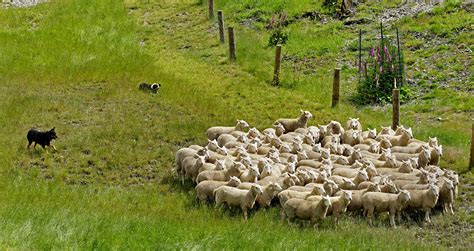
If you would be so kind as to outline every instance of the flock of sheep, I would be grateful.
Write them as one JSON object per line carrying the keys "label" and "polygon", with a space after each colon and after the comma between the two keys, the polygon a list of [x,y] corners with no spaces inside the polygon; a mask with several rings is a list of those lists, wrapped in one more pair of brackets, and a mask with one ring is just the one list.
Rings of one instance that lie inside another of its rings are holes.
{"label": "flock of sheep", "polygon": [[348,211],[365,215],[371,225],[374,213],[389,212],[391,226],[395,227],[395,215],[400,219],[401,213],[409,218],[410,213],[425,212],[424,220],[430,223],[430,210],[436,206],[442,207],[444,213],[453,213],[453,205],[457,192],[459,178],[456,173],[439,167],[439,163],[442,152],[442,146],[438,144],[437,138],[430,138],[427,143],[414,138],[410,128],[399,127],[394,131],[388,127],[383,127],[378,134],[375,129],[363,131],[359,119],[350,118],[344,127],[335,120],[326,125],[312,126],[307,127],[307,121],[313,117],[309,111],[301,111],[301,117],[294,119],[278,119],[273,126],[262,131],[250,127],[244,120],[238,120],[235,127],[212,127],[207,130],[208,142],[206,146],[193,145],[176,151],[176,173],[183,180],[190,179],[197,184],[195,188],[198,199],[202,202],[212,202],[218,207],[223,206],[241,208],[245,219],[247,219],[249,210],[256,204],[260,207],[269,207],[275,200],[281,205],[281,219],[308,221],[315,226],[325,217],[332,215],[336,225],[341,216]]}

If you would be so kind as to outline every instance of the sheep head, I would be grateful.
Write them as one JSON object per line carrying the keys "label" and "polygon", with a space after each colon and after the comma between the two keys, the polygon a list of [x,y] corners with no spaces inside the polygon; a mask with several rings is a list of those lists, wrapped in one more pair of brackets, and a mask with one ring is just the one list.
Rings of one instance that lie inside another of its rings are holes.
{"label": "sheep head", "polygon": [[229,180],[227,185],[229,186],[236,187],[241,184],[241,182],[239,178],[235,176],[231,176]]}
{"label": "sheep head", "polygon": [[248,123],[246,121],[242,120],[237,120],[236,129],[239,129],[239,131],[243,131],[245,129],[250,127]]}

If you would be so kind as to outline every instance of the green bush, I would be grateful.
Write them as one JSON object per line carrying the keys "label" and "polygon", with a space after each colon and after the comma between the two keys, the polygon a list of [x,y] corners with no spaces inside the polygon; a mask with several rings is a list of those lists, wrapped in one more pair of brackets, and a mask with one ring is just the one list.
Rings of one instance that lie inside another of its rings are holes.
{"label": "green bush", "polygon": [[[362,65],[363,76],[357,88],[357,92],[353,98],[356,103],[364,105],[369,104],[381,104],[391,102],[392,89],[396,87],[400,88],[400,84],[403,80],[404,70],[403,53],[398,57],[397,47],[388,38],[384,38],[379,45],[373,46],[369,53],[367,60]],[[409,99],[411,92],[408,86],[404,85],[400,90],[400,99],[402,103]],[[402,69],[398,69],[400,65]]]}
{"label": "green bush", "polygon": [[287,16],[286,12],[282,11],[283,12],[280,12],[278,17],[277,19],[275,14],[273,14],[271,19],[268,25],[267,24],[267,28],[272,30],[271,34],[269,39],[268,46],[275,46],[278,44],[286,44],[289,38],[288,33],[285,28],[286,20]]}

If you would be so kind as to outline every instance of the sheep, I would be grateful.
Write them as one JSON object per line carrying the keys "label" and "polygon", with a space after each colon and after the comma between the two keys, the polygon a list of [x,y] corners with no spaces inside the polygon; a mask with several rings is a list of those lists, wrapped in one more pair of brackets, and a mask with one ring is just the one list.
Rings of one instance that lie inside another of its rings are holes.
{"label": "sheep", "polygon": [[344,135],[345,131],[341,124],[337,121],[331,121],[328,125],[328,129],[330,133]]}
{"label": "sheep", "polygon": [[190,178],[194,183],[196,180],[196,176],[198,175],[198,171],[206,162],[205,160],[205,156],[201,156],[196,154],[192,157],[187,157],[184,159],[182,164],[184,171],[182,174],[182,182],[184,185],[184,177],[186,176]]}
{"label": "sheep", "polygon": [[395,135],[395,131],[392,131],[394,130],[390,128],[392,127],[385,127],[381,126],[381,130],[377,136],[377,138],[378,138],[383,135],[393,135],[391,136]]}
{"label": "sheep", "polygon": [[[411,162],[408,159],[407,161],[403,160],[402,163],[399,168],[378,168],[377,171],[380,174],[388,174],[393,179],[401,179],[416,180],[418,179],[415,175],[420,173],[420,171],[412,168]],[[407,177],[405,178],[402,177]]]}
{"label": "sheep", "polygon": [[204,171],[209,170],[225,170],[226,168],[226,160],[224,159],[218,159],[220,160],[216,160],[216,164],[205,163],[199,168],[198,173],[198,174]]}
{"label": "sheep", "polygon": [[233,164],[226,170],[216,171],[214,170],[204,171],[198,174],[197,179],[196,177],[196,182],[199,183],[205,180],[228,181],[232,175],[233,176],[240,177],[240,176],[242,172],[243,165],[241,163],[237,162],[233,162]]}
{"label": "sheep", "polygon": [[222,147],[223,146],[230,142],[237,141],[237,138],[230,134],[221,134],[217,139],[218,145]]}
{"label": "sheep", "polygon": [[325,147],[326,148],[328,148],[331,143],[336,143],[336,144],[341,142],[341,135],[339,134],[332,134],[332,133],[329,135],[324,137],[321,142],[321,145]]}
{"label": "sheep", "polygon": [[249,182],[256,183],[260,174],[258,168],[254,166],[251,166],[249,169],[244,171],[240,176],[241,181],[244,182]]}
{"label": "sheep", "polygon": [[409,141],[412,137],[411,130],[411,128],[407,129],[404,129],[402,130],[401,135],[394,136],[388,135],[382,136],[389,140],[393,147],[394,146],[407,146]]}
{"label": "sheep", "polygon": [[[348,206],[352,200],[352,192],[350,191],[343,190],[341,191],[341,195],[334,197],[330,197],[331,205],[328,209],[327,214],[328,216],[333,215],[334,219],[334,225],[337,226],[339,221],[339,220],[346,211]],[[322,199],[322,197],[318,196],[311,196],[306,199],[309,201],[318,201]]]}
{"label": "sheep", "polygon": [[205,156],[209,157],[209,152],[207,148],[203,147],[199,147],[199,149],[198,150],[190,148],[183,148],[179,149],[176,153],[175,161],[176,165],[176,172],[179,176],[180,175],[183,169],[182,168],[182,162],[186,157],[190,157],[195,155],[196,154],[201,156]]}
{"label": "sheep", "polygon": [[263,191],[262,194],[258,195],[256,201],[260,208],[266,208],[270,206],[271,202],[276,195],[284,189],[279,185],[273,183],[263,187]]}
{"label": "sheep", "polygon": [[311,224],[316,228],[319,222],[326,217],[327,210],[331,205],[331,201],[328,196],[324,196],[319,202],[312,201],[308,201],[303,199],[294,198],[287,201],[282,208],[281,213],[281,217],[283,221],[287,217],[288,219],[288,223],[290,223],[296,218],[303,220],[310,220]]}
{"label": "sheep", "polygon": [[409,190],[411,198],[405,207],[416,209],[420,209],[425,212],[425,219],[424,217],[425,222],[431,223],[430,217],[429,215],[431,210],[436,204],[438,200],[439,196],[439,189],[435,184],[431,184],[428,189],[422,190]]}
{"label": "sheep", "polygon": [[449,213],[454,214],[453,210],[453,206],[455,198],[454,186],[452,181],[446,178],[442,177],[437,183],[440,189],[439,193],[439,197],[438,204],[441,205],[443,209],[443,213]]}
{"label": "sheep", "polygon": [[279,177],[269,176],[261,180],[257,181],[257,185],[258,184],[262,186],[266,186],[273,183],[277,184],[283,188],[281,189],[287,189],[290,187],[295,186],[295,181],[297,178],[293,174],[289,174],[287,175],[283,175]]}
{"label": "sheep", "polygon": [[289,199],[294,198],[306,199],[307,198],[314,195],[326,195],[324,188],[317,186],[316,186],[309,191],[302,191],[290,190],[290,189],[282,191],[278,194],[278,198],[281,206],[283,207],[284,205]]}
{"label": "sheep", "polygon": [[253,185],[251,189],[247,191],[248,190],[243,190],[233,187],[226,186],[222,186],[214,190],[214,195],[216,204],[216,208],[222,207],[220,206],[225,203],[228,207],[239,207],[242,209],[244,216],[244,220],[248,220],[248,210],[253,208],[256,200],[257,196],[263,193],[261,186],[257,185]]}
{"label": "sheep", "polygon": [[225,186],[224,185],[232,187],[236,187],[241,184],[241,182],[238,177],[233,176],[231,177],[230,177],[229,181],[218,181],[208,180],[201,182],[195,187],[196,193],[197,196],[200,202],[213,201],[214,201],[214,190],[221,186]]}
{"label": "sheep", "polygon": [[393,180],[393,182],[396,186],[400,188],[408,184],[427,184],[429,183],[431,178],[429,174],[429,173],[422,171],[419,177],[418,176],[418,180],[400,180],[402,179]]}
{"label": "sheep", "polygon": [[362,203],[364,212],[367,212],[367,216],[369,225],[373,225],[372,223],[372,219],[374,212],[389,212],[390,218],[390,225],[396,229],[395,220],[395,215],[410,201],[411,197],[409,192],[405,190],[401,190],[399,194],[392,194],[376,192],[368,192],[362,195]]}
{"label": "sheep", "polygon": [[435,165],[439,166],[440,158],[442,156],[443,148],[442,150],[442,145],[438,145],[440,146],[435,146],[431,148],[431,158],[428,164]]}
{"label": "sheep", "polygon": [[[358,211],[362,209],[362,198],[361,200],[362,195],[366,193],[367,192],[381,192],[380,186],[377,184],[370,184],[366,189],[358,190],[348,190],[346,191],[351,191],[352,196],[352,200],[350,202],[347,206],[347,210],[350,211]],[[342,195],[344,190],[342,190],[337,192],[333,195],[337,196],[341,196]]]}
{"label": "sheep", "polygon": [[352,146],[363,143],[364,140],[361,135],[361,131],[350,129],[349,128],[342,136],[342,142],[345,144],[351,145]]}
{"label": "sheep", "polygon": [[376,154],[380,153],[381,149],[381,143],[379,142],[373,142],[368,145],[366,144],[358,144],[353,146],[354,149],[358,149],[365,152],[372,153],[376,153]]}
{"label": "sheep", "polygon": [[372,129],[368,128],[368,130],[362,132],[362,136],[364,140],[367,139],[376,139],[377,134],[376,129],[377,128]]}
{"label": "sheep", "polygon": [[224,146],[228,149],[236,148],[240,146],[244,147],[249,143],[249,139],[248,139],[247,135],[243,134],[237,137],[236,141],[231,141],[225,144]]}
{"label": "sheep", "polygon": [[359,118],[349,118],[349,119],[346,124],[346,129],[348,130],[350,129],[362,131],[362,126],[360,122],[359,123]]}
{"label": "sheep", "polygon": [[237,122],[236,126],[232,127],[212,127],[208,129],[206,133],[209,140],[215,140],[222,134],[230,134],[235,131],[243,131],[247,128],[249,128],[249,124],[243,120],[237,120]]}
{"label": "sheep", "polygon": [[305,187],[309,188],[313,188],[316,186],[318,186],[323,187],[326,192],[327,195],[332,196],[338,191],[341,189],[339,187],[334,181],[330,180],[325,180],[323,184],[315,183],[310,183],[305,185]]}
{"label": "sheep", "polygon": [[307,122],[309,119],[313,117],[313,115],[308,111],[299,110],[301,111],[301,116],[297,119],[279,119],[274,122],[274,126],[275,125],[279,123],[282,124],[285,130],[285,132],[292,132],[296,130],[298,128],[306,128],[307,126]]}

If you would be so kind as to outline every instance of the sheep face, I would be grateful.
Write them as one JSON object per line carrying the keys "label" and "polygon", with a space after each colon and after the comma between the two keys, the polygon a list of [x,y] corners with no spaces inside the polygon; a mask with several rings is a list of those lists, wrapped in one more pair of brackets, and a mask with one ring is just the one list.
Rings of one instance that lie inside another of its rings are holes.
{"label": "sheep face", "polygon": [[401,190],[398,196],[398,200],[400,201],[402,205],[405,205],[409,200],[410,202],[411,197],[410,192],[406,190]]}
{"label": "sheep face", "polygon": [[229,186],[236,187],[241,184],[241,182],[239,178],[234,176],[231,176],[229,180],[227,185]]}
{"label": "sheep face", "polygon": [[309,159],[308,155],[307,155],[306,151],[302,150],[303,151],[299,151],[298,150],[297,155],[298,160],[305,160]]}
{"label": "sheep face", "polygon": [[252,185],[252,186],[250,190],[256,194],[259,195],[263,193],[263,190],[261,186],[259,185]]}
{"label": "sheep face", "polygon": [[432,138],[430,137],[429,137],[429,141],[428,142],[429,146],[433,147],[438,146],[438,141],[437,137]]}
{"label": "sheep face", "polygon": [[438,156],[442,156],[443,152],[442,145],[438,146],[436,146],[434,147],[435,151]]}
{"label": "sheep face", "polygon": [[368,192],[381,192],[380,186],[377,184],[369,184],[369,187],[367,189]]}
{"label": "sheep face", "polygon": [[350,191],[343,191],[343,195],[342,195],[345,200],[347,201],[351,201],[352,199],[352,192]]}
{"label": "sheep face", "polygon": [[326,191],[324,190],[325,189],[319,186],[315,186],[312,191],[311,194],[314,195],[327,195]]}
{"label": "sheep face", "polygon": [[357,178],[363,181],[367,181],[369,180],[368,173],[366,171],[362,170],[358,171],[356,178]]}
{"label": "sheep face", "polygon": [[377,135],[376,128],[372,129],[368,129],[368,138],[370,138],[375,139]]}
{"label": "sheep face", "polygon": [[347,123],[349,126],[348,130],[349,129],[354,129],[354,130],[358,129],[359,125],[360,125],[359,118],[349,118],[349,121]]}
{"label": "sheep face", "polygon": [[207,145],[208,149],[218,149],[219,147],[218,143],[216,139],[212,140],[212,141],[208,139],[208,143]]}
{"label": "sheep face", "polygon": [[287,144],[282,144],[280,147],[279,152],[282,153],[291,153],[292,151],[291,147]]}
{"label": "sheep face", "polygon": [[413,170],[411,163],[409,160],[404,161],[403,159],[402,164],[399,169],[399,172],[404,173],[411,173]]}
{"label": "sheep face", "polygon": [[375,153],[379,153],[380,151],[380,143],[378,142],[373,142],[375,143],[371,143],[369,147],[369,152]]}
{"label": "sheep face", "polygon": [[216,162],[216,166],[215,170],[225,170],[226,168],[225,161],[223,158],[222,160],[218,159]]}
{"label": "sheep face", "polygon": [[328,126],[326,125],[319,125],[319,129],[321,137],[323,137],[327,135],[328,135]]}
{"label": "sheep face", "polygon": [[250,157],[244,157],[246,158],[242,158],[240,161],[240,163],[244,165],[246,167],[250,167],[254,164],[253,163]]}
{"label": "sheep face", "polygon": [[296,170],[296,163],[294,162],[288,162],[287,165],[287,171],[290,173],[294,173]]}
{"label": "sheep face", "polygon": [[361,160],[363,157],[361,152],[360,149],[355,149],[352,153],[352,158],[355,160]]}
{"label": "sheep face", "polygon": [[313,151],[317,153],[321,153],[322,149],[321,143],[317,143],[319,144],[314,144],[312,148]]}
{"label": "sheep face", "polygon": [[248,123],[246,121],[242,120],[237,120],[236,128],[241,128],[242,130],[250,127]]}
{"label": "sheep face", "polygon": [[430,184],[429,187],[429,194],[430,192],[433,196],[438,197],[439,195],[439,190],[438,186],[437,186],[434,184]]}
{"label": "sheep face", "polygon": [[259,138],[260,136],[260,132],[254,127],[250,129],[247,134],[248,136],[248,138]]}
{"label": "sheep face", "polygon": [[326,207],[330,207],[332,205],[330,199],[330,197],[328,196],[323,196],[321,202],[319,203],[324,203],[322,204]]}
{"label": "sheep face", "polygon": [[242,134],[243,135],[239,135],[237,139],[237,142],[244,143],[244,144],[248,143],[248,137],[246,135]]}
{"label": "sheep face", "polygon": [[293,154],[289,156],[287,160],[288,163],[292,163],[296,164],[298,161],[297,156]]}
{"label": "sheep face", "polygon": [[226,147],[224,146],[222,147],[218,147],[216,150],[217,153],[222,155],[226,156],[228,155],[228,151]]}
{"label": "sheep face", "polygon": [[304,117],[306,119],[310,119],[314,116],[308,111],[306,111],[300,110],[300,111],[302,115],[302,117]]}

